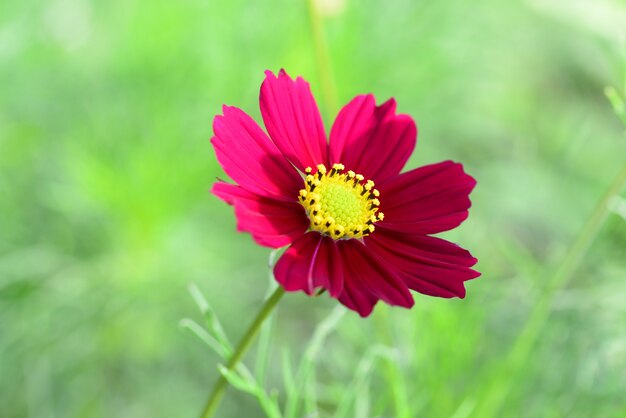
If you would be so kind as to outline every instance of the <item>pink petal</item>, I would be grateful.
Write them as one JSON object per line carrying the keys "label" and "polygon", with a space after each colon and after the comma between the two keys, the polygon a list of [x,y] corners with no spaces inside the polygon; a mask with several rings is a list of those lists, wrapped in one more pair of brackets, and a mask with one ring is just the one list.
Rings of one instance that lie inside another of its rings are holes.
{"label": "pink petal", "polygon": [[336,242],[331,237],[323,236],[313,268],[312,276],[316,287],[318,286],[327,290],[331,296],[337,298],[341,293],[343,289],[343,266]]}
{"label": "pink petal", "polygon": [[330,135],[330,163],[342,163],[349,169],[361,174],[377,183],[397,174],[401,171],[416,145],[417,131],[416,126],[412,118],[407,115],[396,115],[396,103],[393,98],[379,106],[376,106],[374,95],[358,95],[340,111],[332,127]]}
{"label": "pink petal", "polygon": [[261,111],[267,131],[274,142],[281,151],[296,167],[302,171],[307,167],[314,167],[321,163],[327,163],[327,147],[325,131],[321,117],[308,83],[299,76],[294,82],[285,71],[281,70],[277,77],[270,71],[266,71],[266,77],[261,87],[260,98],[260,105]]}
{"label": "pink petal", "polygon": [[379,299],[362,286],[360,286],[358,282],[354,280],[349,280],[344,282],[344,288],[338,299],[342,304],[348,308],[357,312],[362,317],[366,317],[370,315]]}
{"label": "pink petal", "polygon": [[471,269],[477,261],[468,251],[454,244],[439,238],[402,234],[391,231],[377,230],[372,234],[364,239],[368,247],[382,258],[402,272],[401,276],[408,287],[421,293],[429,295],[449,298],[457,296],[463,298],[465,294],[464,282],[479,276],[481,274]]}
{"label": "pink petal", "polygon": [[359,240],[347,240],[337,242],[344,266],[344,290],[338,300],[351,309],[355,310],[362,316],[369,316],[377,300],[380,299],[391,305],[395,305],[410,308],[414,303],[413,298],[406,285],[397,274],[372,251]]}
{"label": "pink petal", "polygon": [[215,135],[211,141],[214,147],[218,160],[228,175],[243,188],[252,193],[281,200],[297,200],[298,192],[303,185],[302,178],[261,129],[256,122],[241,110],[235,107],[223,106],[224,115],[215,117],[213,124]]}
{"label": "pink petal", "polygon": [[291,243],[304,234],[310,225],[303,208],[299,203],[280,201],[256,195],[238,186],[222,182],[216,182],[211,190],[217,197],[229,204],[234,205],[238,231],[250,233],[255,241],[261,245],[273,248],[279,248]]}
{"label": "pink petal", "polygon": [[421,167],[392,178],[378,187],[380,191],[380,211],[384,213],[384,221],[378,223],[376,227],[412,234],[424,235],[442,232],[456,227],[468,217],[468,210],[471,205],[469,194],[476,184],[475,180],[464,172],[461,164],[450,161],[445,161],[440,163]]}
{"label": "pink petal", "polygon": [[330,295],[337,297],[343,288],[343,276],[341,260],[338,254],[335,241],[316,232],[309,232],[298,239],[286,251],[279,260],[274,269],[276,280],[288,291],[303,291],[309,295],[313,293],[316,288],[321,287],[329,290]]}

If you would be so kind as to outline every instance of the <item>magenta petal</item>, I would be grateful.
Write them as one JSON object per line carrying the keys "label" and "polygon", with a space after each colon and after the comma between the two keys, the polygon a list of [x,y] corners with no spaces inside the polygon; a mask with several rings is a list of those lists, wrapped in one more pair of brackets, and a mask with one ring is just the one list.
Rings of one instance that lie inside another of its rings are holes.
{"label": "magenta petal", "polygon": [[274,268],[274,275],[276,279],[283,287],[287,291],[303,291],[311,296],[314,290],[312,275],[313,263],[317,252],[321,243],[322,236],[317,233],[309,232],[298,239],[288,248],[278,261]]}
{"label": "magenta petal", "polygon": [[479,276],[480,274],[470,268],[478,261],[468,251],[452,243],[436,237],[408,235],[389,231],[377,230],[376,232],[365,238],[366,245],[377,254],[387,261],[401,272],[401,277],[409,288],[427,295],[449,298],[454,296],[463,298],[465,294],[464,282]]}
{"label": "magenta petal", "polygon": [[410,156],[416,144],[417,132],[416,126],[412,118],[407,115],[396,115],[396,103],[393,98],[379,106],[376,106],[374,95],[358,95],[340,111],[331,129],[329,151],[330,163],[342,163],[348,168],[378,183],[398,174],[402,169]]}
{"label": "magenta petal", "polygon": [[285,71],[281,70],[277,77],[270,71],[266,71],[266,77],[261,87],[260,98],[260,107],[266,128],[271,138],[284,155],[300,170],[304,171],[306,167],[314,167],[321,163],[327,163],[327,149],[326,136],[322,120],[308,83],[299,76],[294,82]]}
{"label": "magenta petal", "polygon": [[303,291],[309,295],[313,293],[315,289],[320,287],[328,290],[331,296],[337,297],[343,289],[343,274],[341,260],[335,242],[331,238],[323,236],[316,232],[309,232],[294,242],[281,257],[274,269],[276,280],[288,291]]}
{"label": "magenta petal", "polygon": [[243,188],[258,195],[283,200],[297,200],[298,191],[302,186],[302,179],[300,175],[261,129],[256,122],[241,110],[234,107],[223,106],[224,115],[215,117],[213,125],[215,135],[211,141],[214,147],[218,160],[228,175]]}
{"label": "magenta petal", "polygon": [[390,179],[378,187],[380,191],[380,211],[384,213],[384,221],[378,223],[377,227],[406,233],[423,235],[437,233],[452,229],[464,221],[468,215],[468,210],[471,205],[469,195],[476,183],[472,177],[465,173],[461,164],[449,161],[421,167]]}
{"label": "magenta petal", "polygon": [[315,286],[327,289],[330,295],[335,298],[339,297],[343,289],[343,266],[336,242],[331,237],[323,236],[322,240],[315,259],[312,274]]}
{"label": "magenta petal", "polygon": [[[362,317],[366,317],[370,315],[379,299],[362,286],[360,286],[358,282],[354,280],[344,281],[344,287],[342,292],[338,299],[340,302],[348,308],[357,312]],[[354,273],[348,273],[352,276]]]}
{"label": "magenta petal", "polygon": [[309,225],[308,219],[301,205],[295,202],[287,202],[271,199],[253,194],[238,186],[222,182],[216,182],[211,191],[225,202],[235,206],[235,213],[237,220],[237,230],[250,233],[255,241],[261,245],[273,248],[279,248],[289,244],[305,233]]}
{"label": "magenta petal", "polygon": [[413,298],[406,285],[391,267],[386,265],[378,256],[361,242],[357,240],[338,241],[338,246],[344,266],[344,291],[338,299],[348,307],[355,310],[362,316],[366,316],[370,314],[378,298],[389,304],[410,308],[414,303]]}

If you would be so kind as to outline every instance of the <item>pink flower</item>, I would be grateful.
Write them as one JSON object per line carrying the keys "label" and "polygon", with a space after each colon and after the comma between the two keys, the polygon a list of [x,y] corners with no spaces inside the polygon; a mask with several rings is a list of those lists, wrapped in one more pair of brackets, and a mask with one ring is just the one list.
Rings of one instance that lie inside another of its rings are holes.
{"label": "pink flower", "polygon": [[220,164],[236,184],[219,181],[211,188],[214,195],[234,206],[238,230],[250,233],[257,243],[274,249],[290,245],[274,267],[275,279],[288,291],[301,291],[312,294],[320,288],[364,317],[370,314],[378,300],[394,305],[410,308],[415,302],[409,288],[423,294],[447,298],[465,296],[464,282],[481,274],[471,269],[477,261],[468,251],[450,242],[429,235],[453,229],[467,218],[470,205],[469,194],[477,182],[465,173],[461,164],[447,161],[400,173],[415,147],[417,131],[413,118],[397,113],[394,98],[378,106],[372,94],[357,96],[340,111],[331,129],[328,141],[321,117],[307,82],[299,77],[294,81],[282,69],[277,77],[268,70],[260,91],[260,107],[267,133],[249,116],[238,108],[223,106],[223,116],[216,116],[213,125],[215,135],[211,140]]}

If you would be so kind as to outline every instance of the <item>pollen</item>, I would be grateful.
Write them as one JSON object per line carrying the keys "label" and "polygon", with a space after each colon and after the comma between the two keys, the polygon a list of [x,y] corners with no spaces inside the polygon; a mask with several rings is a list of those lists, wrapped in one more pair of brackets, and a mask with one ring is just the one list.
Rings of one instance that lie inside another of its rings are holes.
{"label": "pollen", "polygon": [[308,166],[305,171],[305,188],[299,191],[299,201],[306,211],[310,221],[310,228],[336,240],[343,239],[359,239],[372,233],[375,229],[374,223],[383,220],[384,214],[378,211],[380,204],[380,192],[374,188],[374,182],[370,180],[365,180],[364,176],[353,171],[345,171],[344,164],[334,164],[330,170],[321,164],[314,169]]}

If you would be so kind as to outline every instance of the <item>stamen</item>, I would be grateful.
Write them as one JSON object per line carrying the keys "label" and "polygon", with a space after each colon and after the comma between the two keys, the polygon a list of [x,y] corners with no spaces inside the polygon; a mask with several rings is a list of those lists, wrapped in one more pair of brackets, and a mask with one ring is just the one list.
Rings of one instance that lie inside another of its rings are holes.
{"label": "stamen", "polygon": [[374,224],[383,219],[383,214],[377,211],[381,202],[376,198],[380,196],[379,190],[374,189],[374,182],[370,180],[365,181],[364,176],[351,170],[345,171],[345,166],[340,163],[334,163],[329,171],[323,163],[316,166],[316,171],[310,167],[305,168],[305,188],[299,191],[299,201],[305,209],[310,221],[310,228],[336,240],[343,239],[359,239],[372,233],[375,229]]}

